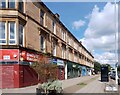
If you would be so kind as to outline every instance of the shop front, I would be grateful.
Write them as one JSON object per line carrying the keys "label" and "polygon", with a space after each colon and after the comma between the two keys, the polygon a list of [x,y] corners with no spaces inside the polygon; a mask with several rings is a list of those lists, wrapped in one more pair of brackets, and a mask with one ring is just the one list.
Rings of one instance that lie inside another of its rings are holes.
{"label": "shop front", "polygon": [[65,64],[63,60],[59,59],[57,59],[58,72],[58,79],[62,80],[65,79]]}
{"label": "shop front", "polygon": [[60,81],[61,80],[65,79],[65,63],[62,59],[54,58],[53,59],[52,65],[53,64],[57,65],[58,70],[57,71],[57,77]]}
{"label": "shop front", "polygon": [[47,57],[42,54],[38,53],[39,52],[23,49],[25,50],[15,49],[0,49],[0,55],[1,53],[0,60],[0,73],[1,71],[0,76],[1,76],[0,80],[2,81],[0,87],[1,88],[19,88],[21,87],[33,85],[38,83],[39,81],[38,75],[35,70],[31,67],[31,63],[32,64],[37,61],[41,63],[42,62],[47,64],[49,61],[48,62],[48,57]]}
{"label": "shop front", "polygon": [[17,49],[0,49],[0,55],[1,53],[0,60],[0,81],[1,83],[0,88],[14,88],[19,86],[19,72],[18,71],[19,67],[18,63],[19,65],[19,50]]}
{"label": "shop front", "polygon": [[81,65],[80,64],[68,61],[67,62],[67,71],[68,79],[71,78],[80,77],[81,75]]}
{"label": "shop front", "polygon": [[87,70],[85,66],[82,66],[82,76],[86,76],[87,74]]}

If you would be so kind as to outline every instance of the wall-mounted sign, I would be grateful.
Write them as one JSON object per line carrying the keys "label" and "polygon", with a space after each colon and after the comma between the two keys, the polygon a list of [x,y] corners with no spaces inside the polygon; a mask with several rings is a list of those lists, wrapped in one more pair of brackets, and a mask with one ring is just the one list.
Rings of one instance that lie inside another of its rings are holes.
{"label": "wall-mounted sign", "polygon": [[17,49],[0,49],[0,55],[1,53],[0,59],[1,61],[8,60],[8,61],[11,60],[9,61],[14,60],[19,60],[19,50]]}
{"label": "wall-mounted sign", "polygon": [[55,58],[53,58],[53,64],[57,64],[57,59]]}
{"label": "wall-mounted sign", "polygon": [[22,50],[21,57],[24,59],[22,60],[31,61],[29,62],[37,61],[39,57],[39,55],[34,53],[23,51]]}
{"label": "wall-mounted sign", "polygon": [[59,59],[57,59],[57,65],[62,66],[64,66],[64,61]]}

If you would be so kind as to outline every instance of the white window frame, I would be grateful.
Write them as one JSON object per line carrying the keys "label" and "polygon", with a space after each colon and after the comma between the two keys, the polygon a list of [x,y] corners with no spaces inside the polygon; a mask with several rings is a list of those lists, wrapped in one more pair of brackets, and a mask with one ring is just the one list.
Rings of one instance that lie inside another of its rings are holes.
{"label": "white window frame", "polygon": [[56,42],[53,42],[53,56],[56,56],[56,52],[57,48]]}
{"label": "white window frame", "polygon": [[[51,22],[54,23],[54,26],[52,26],[53,28],[53,33],[56,34],[56,22],[55,21]],[[53,24],[52,23],[52,25],[53,25]]]}
{"label": "white window frame", "polygon": [[1,22],[5,22],[5,39],[0,39],[1,41],[4,40],[6,41],[6,43],[0,43],[0,45],[6,45],[7,44],[7,32],[6,34],[7,25],[6,21],[0,21]]}
{"label": "white window frame", "polygon": [[17,1],[15,0],[15,8],[10,8],[9,5],[9,1],[11,0],[6,0],[7,2],[7,6],[8,4],[7,8],[12,9],[16,9],[16,5]]}
{"label": "white window frame", "polygon": [[[9,21],[8,23],[9,35],[9,42],[8,40],[9,45],[15,45],[16,43],[16,22],[14,21]],[[15,29],[15,35],[14,33],[15,38],[14,39],[10,39],[10,22],[14,22],[15,24],[14,31]],[[14,41],[15,39],[15,43],[11,44],[10,41],[11,40],[12,41],[13,40]]]}

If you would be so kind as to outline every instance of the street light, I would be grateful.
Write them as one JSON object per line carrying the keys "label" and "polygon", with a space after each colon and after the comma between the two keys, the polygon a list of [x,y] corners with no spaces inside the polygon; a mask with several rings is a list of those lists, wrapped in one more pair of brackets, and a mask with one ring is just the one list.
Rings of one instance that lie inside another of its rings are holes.
{"label": "street light", "polygon": [[117,32],[118,34],[117,25],[117,16],[116,12],[117,14],[116,9],[116,0],[115,1],[115,60],[116,64],[115,65],[116,77],[116,84],[118,84],[118,77],[117,68],[118,64],[117,59]]}

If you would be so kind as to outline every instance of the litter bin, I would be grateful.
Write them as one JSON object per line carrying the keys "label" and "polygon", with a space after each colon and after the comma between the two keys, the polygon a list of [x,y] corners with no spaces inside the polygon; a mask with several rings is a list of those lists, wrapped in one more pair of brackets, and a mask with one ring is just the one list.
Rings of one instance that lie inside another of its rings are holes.
{"label": "litter bin", "polygon": [[108,66],[101,66],[101,82],[109,82],[109,81],[108,68]]}

